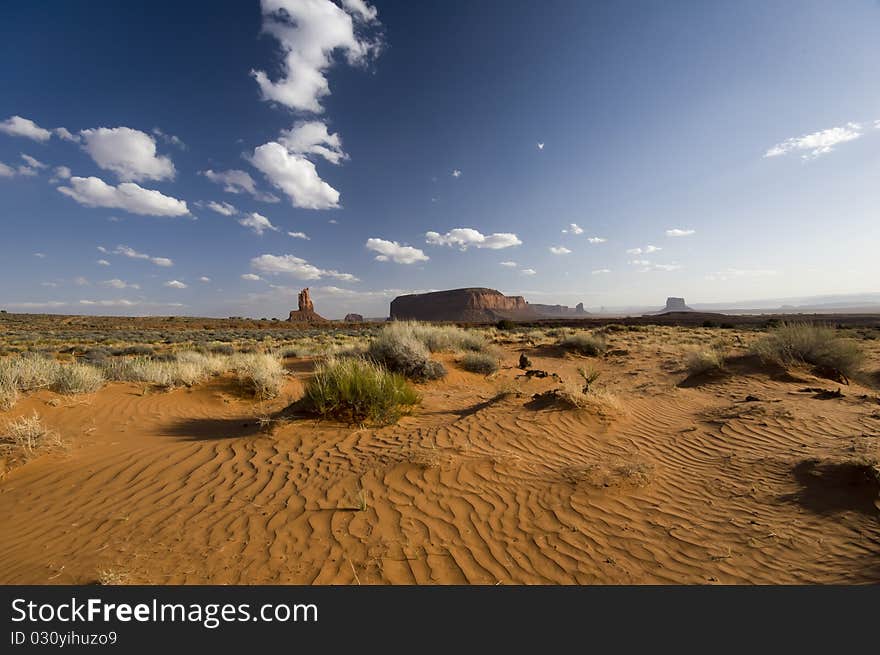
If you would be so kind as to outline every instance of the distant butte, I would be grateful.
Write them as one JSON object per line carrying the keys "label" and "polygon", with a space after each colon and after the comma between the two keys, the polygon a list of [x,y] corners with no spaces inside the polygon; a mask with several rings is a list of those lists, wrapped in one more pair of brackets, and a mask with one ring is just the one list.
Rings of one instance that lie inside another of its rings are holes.
{"label": "distant butte", "polygon": [[325,323],[329,321],[315,312],[313,302],[310,297],[309,288],[304,288],[298,295],[298,309],[290,311],[288,322],[313,323]]}

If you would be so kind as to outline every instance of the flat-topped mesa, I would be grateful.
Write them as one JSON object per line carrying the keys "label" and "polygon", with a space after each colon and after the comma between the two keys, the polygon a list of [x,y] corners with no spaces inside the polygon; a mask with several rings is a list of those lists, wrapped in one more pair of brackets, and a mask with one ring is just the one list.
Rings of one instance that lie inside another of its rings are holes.
{"label": "flat-topped mesa", "polygon": [[506,296],[496,290],[485,288],[465,288],[458,289],[400,296],[391,301],[390,316],[394,320],[452,321],[463,322],[492,322],[503,318],[527,320],[537,318],[537,314],[529,305],[522,296]]}
{"label": "flat-topped mesa", "polygon": [[662,309],[660,313],[671,312],[690,312],[694,310],[686,305],[684,298],[676,297],[668,297],[664,309]]}
{"label": "flat-topped mesa", "polygon": [[314,311],[314,305],[309,293],[309,288],[304,288],[298,295],[298,310],[291,310],[287,321],[292,322],[321,323],[328,321],[319,315]]}
{"label": "flat-topped mesa", "polygon": [[584,310],[583,303],[579,303],[573,308],[563,305],[552,305],[532,303],[527,303],[535,312],[543,317],[556,317],[558,318],[588,316],[590,314]]}

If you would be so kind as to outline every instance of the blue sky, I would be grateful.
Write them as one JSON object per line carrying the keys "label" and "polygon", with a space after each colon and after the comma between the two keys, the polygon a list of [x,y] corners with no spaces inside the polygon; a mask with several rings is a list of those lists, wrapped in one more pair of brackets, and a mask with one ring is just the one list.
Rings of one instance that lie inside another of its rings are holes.
{"label": "blue sky", "polygon": [[381,317],[399,292],[485,285],[538,302],[599,306],[660,305],[668,295],[683,295],[692,303],[878,291],[880,231],[880,3],[872,0],[841,2],[639,3],[365,2],[361,0],[254,0],[250,2],[25,2],[5,7],[0,32],[0,214],[0,305],[16,312],[285,316],[303,285],[311,287],[319,311],[332,318],[350,311]]}

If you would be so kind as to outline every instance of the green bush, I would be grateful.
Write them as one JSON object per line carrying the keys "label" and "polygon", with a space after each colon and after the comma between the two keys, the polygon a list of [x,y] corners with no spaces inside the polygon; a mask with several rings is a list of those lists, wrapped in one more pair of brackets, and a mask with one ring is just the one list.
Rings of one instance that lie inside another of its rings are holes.
{"label": "green bush", "polygon": [[470,352],[465,354],[460,363],[463,369],[470,372],[488,375],[497,372],[500,366],[500,361],[498,355],[492,352]]}
{"label": "green bush", "polygon": [[783,323],[753,345],[753,350],[761,359],[785,366],[800,363],[805,363],[828,368],[850,376],[857,372],[864,360],[864,354],[855,342],[839,337],[833,328],[805,323]]}
{"label": "green bush", "polygon": [[357,422],[368,420],[379,424],[393,422],[405,411],[419,401],[419,395],[403,376],[389,371],[377,363],[361,358],[349,358],[341,359],[331,358],[317,366],[314,377],[307,384],[303,400],[306,408],[324,417],[330,417]]}
{"label": "green bush", "polygon": [[605,352],[607,346],[604,338],[600,335],[583,332],[576,333],[562,336],[559,341],[559,345],[567,350],[572,351],[585,356],[597,356]]}

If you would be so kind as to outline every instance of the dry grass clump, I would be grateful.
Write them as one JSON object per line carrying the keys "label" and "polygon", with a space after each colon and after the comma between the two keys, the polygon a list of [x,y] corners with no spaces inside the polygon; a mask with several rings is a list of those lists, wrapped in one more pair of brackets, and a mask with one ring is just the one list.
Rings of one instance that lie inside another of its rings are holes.
{"label": "dry grass clump", "polygon": [[314,377],[307,384],[303,400],[305,407],[321,416],[360,422],[367,420],[381,424],[393,422],[404,412],[420,401],[418,394],[402,375],[389,371],[381,365],[364,358],[331,358],[317,366]]}
{"label": "dry grass clump", "polygon": [[24,353],[0,360],[0,376],[13,381],[18,390],[27,392],[50,387],[56,379],[61,363],[52,358],[49,358],[37,353]]}
{"label": "dry grass clump", "polygon": [[608,417],[618,414],[622,411],[622,404],[616,395],[605,389],[585,390],[574,384],[566,384],[560,389],[553,391],[558,400],[575,409],[586,409],[604,417]]}
{"label": "dry grass clump", "polygon": [[707,348],[696,348],[689,350],[686,354],[686,369],[689,375],[696,375],[711,372],[718,372],[724,370],[725,360],[725,354],[722,348],[718,345]]}
{"label": "dry grass clump", "polygon": [[277,397],[280,393],[284,383],[285,371],[278,356],[267,353],[255,353],[251,354],[241,354],[233,356],[230,361],[232,369],[243,388],[259,399],[268,399]]}
{"label": "dry grass clump", "polygon": [[415,328],[419,324],[411,323],[394,323],[385,327],[371,343],[368,350],[369,356],[377,362],[385,366],[388,370],[402,374],[407,377],[418,380],[430,380],[442,378],[446,375],[446,371],[442,364],[430,359],[430,349],[418,335]]}
{"label": "dry grass clump", "polygon": [[763,360],[786,366],[806,363],[840,372],[847,376],[851,376],[859,370],[864,361],[864,354],[856,343],[839,337],[832,327],[804,323],[784,323],[773,329],[764,337],[753,344],[753,352]]}
{"label": "dry grass clump", "polygon": [[59,367],[54,381],[51,386],[51,390],[64,394],[71,394],[90,393],[98,390],[105,384],[105,378],[101,370],[89,364],[72,363]]}
{"label": "dry grass clump", "polygon": [[11,409],[18,400],[19,394],[14,375],[8,369],[0,368],[0,411],[5,411]]}
{"label": "dry grass clump", "polygon": [[43,425],[39,415],[35,412],[30,416],[23,416],[8,422],[0,433],[0,453],[28,460],[35,456],[41,451],[61,446],[62,442],[59,434]]}
{"label": "dry grass clump", "polygon": [[567,350],[572,351],[585,356],[598,356],[605,352],[607,345],[604,337],[600,334],[585,332],[577,332],[572,334],[563,334],[560,338],[558,344]]}
{"label": "dry grass clump", "polygon": [[497,352],[493,351],[487,351],[485,352],[472,352],[466,353],[460,362],[461,367],[467,371],[480,374],[489,375],[498,371],[500,367],[500,358]]}

